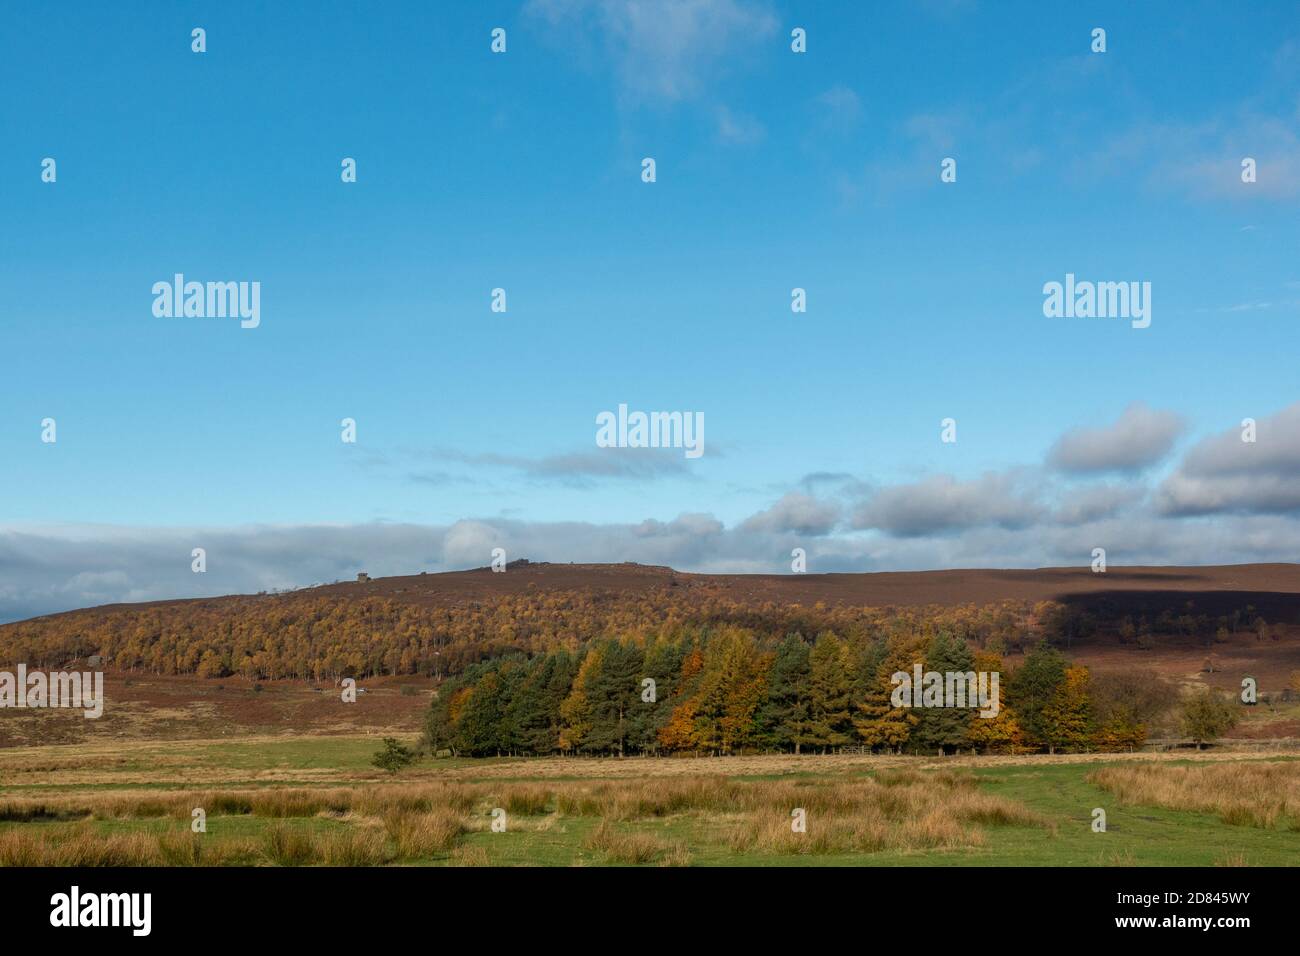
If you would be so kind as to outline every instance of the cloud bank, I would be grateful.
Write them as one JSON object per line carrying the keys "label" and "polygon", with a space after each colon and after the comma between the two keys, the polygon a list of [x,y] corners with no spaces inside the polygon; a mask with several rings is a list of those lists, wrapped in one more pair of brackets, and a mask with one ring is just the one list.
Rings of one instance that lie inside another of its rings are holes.
{"label": "cloud bank", "polygon": [[[480,517],[439,525],[384,523],[244,526],[232,528],[143,528],[106,525],[16,526],[0,530],[0,621],[106,603],[255,592],[352,578],[359,570],[380,576],[487,566],[497,546],[511,559],[577,563],[634,561],[702,572],[788,573],[794,547],[807,551],[809,572],[906,570],[961,567],[1088,566],[1094,547],[1105,547],[1111,565],[1190,565],[1293,561],[1300,555],[1300,406],[1300,401],[1256,422],[1253,441],[1242,441],[1243,428],[1227,429],[1195,441],[1161,478],[1147,472],[1172,454],[1185,424],[1174,414],[1133,404],[1111,425],[1066,431],[1041,462],[967,478],[938,473],[916,481],[882,486],[849,473],[814,472],[802,477],[759,512],[728,525],[712,514],[691,512],[627,523],[546,522]],[[638,477],[584,462],[557,470],[625,482]],[[495,464],[527,473],[549,470],[551,459],[509,459]],[[201,546],[207,553],[207,572],[191,571],[191,551]],[[657,480],[653,467],[640,478]]]}

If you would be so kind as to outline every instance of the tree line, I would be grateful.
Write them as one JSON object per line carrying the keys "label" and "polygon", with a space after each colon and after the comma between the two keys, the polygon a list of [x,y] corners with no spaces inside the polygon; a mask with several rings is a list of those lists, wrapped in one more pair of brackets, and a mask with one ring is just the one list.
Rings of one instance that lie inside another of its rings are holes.
{"label": "tree line", "polygon": [[[1155,673],[1132,670],[1095,675],[1042,642],[1011,670],[997,651],[973,648],[964,640],[946,631],[846,638],[827,630],[810,641],[795,632],[774,643],[743,627],[728,625],[649,640],[602,639],[577,652],[559,649],[531,657],[512,655],[477,663],[442,684],[426,718],[424,748],[466,756],[571,754],[614,755],[675,753],[728,754],[751,751],[824,752],[853,747],[882,752],[937,754],[964,751],[1011,753],[1133,750],[1143,745],[1150,728],[1178,703],[1177,691]],[[980,717],[977,710],[948,707],[907,708],[894,706],[892,674],[912,671],[917,663],[927,671],[1000,673],[1001,694],[996,717]],[[1220,720],[1203,739],[1211,739],[1227,727]],[[1221,716],[1222,702],[1209,704]]]}
{"label": "tree line", "polygon": [[859,647],[875,637],[944,632],[1001,655],[1020,655],[1043,640],[1066,649],[1104,629],[1140,651],[1152,647],[1158,635],[1203,637],[1208,645],[1248,626],[1262,639],[1278,637],[1251,609],[1215,618],[1187,607],[1131,613],[1052,602],[1005,601],[974,605],[891,608],[735,600],[717,583],[673,578],[668,585],[638,593],[576,588],[485,595],[483,600],[435,600],[414,587],[399,596],[366,595],[362,584],[355,596],[329,596],[310,590],[281,594],[90,609],[0,626],[0,662],[53,668],[98,655],[106,667],[122,672],[261,680],[326,680],[387,675],[453,676],[482,661],[514,655],[532,657],[560,650],[576,656],[590,643],[615,634],[646,646],[658,640],[679,643],[700,630],[740,626],[770,644],[793,632],[814,636],[828,630]]}

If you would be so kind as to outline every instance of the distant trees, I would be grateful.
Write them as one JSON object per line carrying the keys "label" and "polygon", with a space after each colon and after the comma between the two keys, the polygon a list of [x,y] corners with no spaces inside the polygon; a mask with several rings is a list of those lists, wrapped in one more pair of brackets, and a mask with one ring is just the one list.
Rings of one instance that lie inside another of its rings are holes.
{"label": "distant trees", "polygon": [[565,649],[536,659],[530,664],[507,709],[507,719],[513,730],[511,745],[525,752],[548,753],[558,748],[562,720],[561,709],[562,703],[576,676],[577,666],[572,656]]}
{"label": "distant trees", "polygon": [[882,643],[875,643],[863,653],[853,723],[862,742],[874,750],[901,751],[919,719],[913,709],[894,707],[892,700],[894,686],[892,675],[898,672],[908,672],[922,656],[922,638],[896,636]]}
{"label": "distant trees", "polygon": [[570,690],[560,705],[559,711],[561,721],[558,742],[559,749],[566,752],[580,749],[587,742],[593,726],[593,705],[587,687],[595,681],[595,675],[602,665],[603,647],[596,646],[589,649],[582,659]]}
{"label": "distant trees", "polygon": [[[311,590],[284,594],[83,611],[0,626],[0,664],[18,662],[53,669],[97,653],[111,669],[128,673],[197,674],[206,678],[285,679],[320,681],[397,674],[456,677],[477,663],[513,656],[527,661],[563,649],[575,655],[594,643],[614,638],[634,644],[643,656],[643,675],[670,683],[679,677],[680,662],[663,656],[683,652],[683,639],[736,627],[751,633],[768,655],[789,635],[833,635],[849,647],[851,677],[862,680],[860,656],[873,641],[897,638],[924,641],[944,632],[974,649],[1014,655],[1043,641],[1066,650],[1106,628],[1144,648],[1153,648],[1162,634],[1182,638],[1194,633],[1212,644],[1223,626],[1252,629],[1261,640],[1277,639],[1283,625],[1268,625],[1252,606],[1214,618],[1189,607],[1084,609],[1067,603],[1005,601],[981,605],[898,608],[783,604],[734,600],[721,584],[691,581],[649,592],[610,594],[581,589],[500,594],[483,601],[432,603],[414,588],[411,596],[324,596]],[[827,698],[829,725],[819,726],[817,747],[832,746],[846,732],[841,709]],[[652,727],[637,725],[626,732],[652,740],[668,721],[665,716]],[[855,685],[849,720],[862,719],[855,711],[861,687]],[[829,658],[821,658],[821,667],[835,669]]]}
{"label": "distant trees", "polygon": [[[968,739],[971,748],[988,753],[1017,753],[1036,749],[1030,745],[1017,717],[1016,712],[1006,693],[1002,691],[997,714],[990,718],[981,717],[971,721],[968,728]],[[974,667],[977,672],[1001,672],[1002,662],[998,655],[989,651],[983,651],[974,655]]]}
{"label": "distant trees", "polygon": [[1207,689],[1187,696],[1181,706],[1181,720],[1183,733],[1197,744],[1197,749],[1202,749],[1205,743],[1212,742],[1235,726],[1237,718],[1234,708],[1217,692]]}
{"label": "distant trees", "polygon": [[631,716],[635,703],[639,701],[640,683],[643,672],[644,652],[633,643],[608,640],[600,643],[595,653],[596,665],[585,675],[583,689],[586,700],[587,729],[581,744],[588,750],[616,753],[621,756],[626,752],[631,726]]}
{"label": "distant trees", "polygon": [[[888,752],[949,753],[961,749],[994,752],[1125,750],[1142,745],[1149,727],[1174,699],[1170,686],[1149,672],[1093,675],[1044,643],[1031,651],[1016,671],[1004,674],[1002,657],[990,650],[973,651],[967,642],[947,632],[850,638],[823,630],[812,643],[796,632],[773,642],[735,624],[709,629],[683,629],[642,642],[631,639],[600,639],[574,654],[563,648],[525,660],[514,655],[476,664],[444,682],[427,715],[424,745],[474,757],[500,753],[606,755],[676,752],[724,754],[746,751],[826,752],[849,746]],[[895,705],[896,673],[912,675],[917,665],[927,672],[959,675],[971,685],[966,707]],[[996,716],[979,716],[973,680],[980,672],[1000,674]]]}
{"label": "distant trees", "polygon": [[456,725],[459,749],[472,756],[498,755],[510,749],[510,728],[505,719],[507,701],[503,695],[502,670],[508,672],[513,668],[507,667],[488,671],[468,690],[460,710],[460,715]]}
{"label": "distant trees", "polygon": [[1153,669],[1123,669],[1098,673],[1091,679],[1090,688],[1098,747],[1104,751],[1135,750],[1144,743],[1152,726],[1169,707],[1176,693],[1173,687]]}

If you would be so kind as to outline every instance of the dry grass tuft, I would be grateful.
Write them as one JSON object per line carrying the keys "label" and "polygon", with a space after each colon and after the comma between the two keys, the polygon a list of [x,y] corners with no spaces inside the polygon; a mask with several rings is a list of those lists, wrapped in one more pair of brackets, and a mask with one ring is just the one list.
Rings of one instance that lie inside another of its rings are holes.
{"label": "dry grass tuft", "polygon": [[608,863],[623,865],[642,865],[655,862],[674,850],[673,846],[645,833],[618,831],[607,821],[602,821],[600,825],[585,838],[583,848],[600,852]]}
{"label": "dry grass tuft", "polygon": [[316,861],[317,854],[312,835],[301,827],[283,823],[276,823],[266,829],[262,835],[262,845],[264,854],[270,863],[282,866],[298,866],[307,865]]}
{"label": "dry grass tuft", "polygon": [[319,858],[325,865],[339,867],[377,866],[389,862],[392,858],[392,854],[382,833],[372,829],[349,829],[329,833],[324,839],[317,838]]}
{"label": "dry grass tuft", "polygon": [[1216,814],[1224,824],[1270,829],[1282,827],[1300,831],[1300,761],[1265,762],[1251,763],[1207,764],[1185,766],[1152,764],[1104,768],[1091,772],[1086,780],[1114,793],[1121,803],[1154,806],[1169,809]]}
{"label": "dry grass tuft", "polygon": [[473,867],[486,867],[491,865],[487,851],[481,847],[473,846],[457,846],[451,853],[450,862],[452,866]]}
{"label": "dry grass tuft", "polygon": [[383,817],[384,828],[396,847],[398,857],[405,859],[419,859],[447,853],[454,847],[459,836],[467,830],[464,819],[460,814],[450,809],[443,808],[437,810],[422,812],[406,810],[390,810]]}

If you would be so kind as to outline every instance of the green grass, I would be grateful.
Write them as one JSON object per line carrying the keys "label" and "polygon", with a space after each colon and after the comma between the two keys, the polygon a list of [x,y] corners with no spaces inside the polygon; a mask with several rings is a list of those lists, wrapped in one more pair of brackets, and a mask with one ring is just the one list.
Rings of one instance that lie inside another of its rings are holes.
{"label": "green grass", "polygon": [[[1204,866],[1243,861],[1251,865],[1300,865],[1300,832],[1282,826],[1273,829],[1225,824],[1217,815],[1120,804],[1114,795],[1087,781],[1087,775],[1108,764],[1043,762],[968,768],[984,792],[1018,803],[1042,816],[1050,826],[982,825],[983,845],[957,850],[919,850],[815,855],[731,850],[726,833],[734,823],[726,814],[699,812],[610,824],[617,835],[647,834],[664,846],[685,846],[693,866],[1107,866]],[[375,737],[339,736],[170,746],[158,750],[194,772],[172,773],[170,767],[158,769],[159,782],[62,783],[55,777],[44,784],[0,787],[0,793],[128,792],[145,788],[161,790],[220,790],[294,786],[384,787],[388,782],[434,781],[446,770],[471,771],[458,781],[496,786],[594,781],[596,777],[567,774],[543,780],[529,774],[531,761],[420,760],[413,773],[378,775],[369,762],[383,741]],[[460,849],[481,852],[492,865],[609,866],[609,858],[589,841],[601,821],[594,817],[558,815],[553,800],[545,814],[511,814],[507,832],[490,832],[486,807],[475,811],[474,829],[458,838]],[[325,814],[287,820],[247,815],[208,816],[206,840],[260,839],[281,821],[322,835],[378,824],[351,817],[340,819]],[[188,832],[189,821],[172,818],[93,819],[83,824],[102,834]],[[784,780],[816,787],[819,781],[840,783],[870,775],[871,770],[820,772],[813,760],[794,772],[737,774],[735,780],[753,782]],[[70,821],[0,822],[0,833],[13,829],[70,826]],[[425,859],[400,861],[408,865],[446,865],[457,860],[451,853],[436,853]],[[239,781],[202,782],[202,770],[236,771]],[[110,769],[148,770],[149,758],[135,754]],[[1099,806],[1107,812],[1107,833],[1092,832],[1092,810]],[[700,761],[700,775],[716,774],[708,762]],[[602,764],[592,762],[592,775],[601,773]]]}
{"label": "green grass", "polygon": [[[1216,815],[1184,812],[1144,806],[1121,806],[1111,793],[1086,781],[1086,775],[1099,765],[1065,765],[1001,767],[975,771],[986,791],[1015,799],[1059,823],[1056,836],[1047,837],[1039,830],[1014,827],[1001,828],[992,833],[988,847],[962,856],[935,854],[926,862],[944,865],[981,864],[1022,866],[1059,865],[1210,866],[1240,854],[1252,865],[1300,865],[1300,833],[1223,824]],[[1092,810],[1098,806],[1106,811],[1107,832],[1092,832]]]}
{"label": "green grass", "polygon": [[197,755],[199,766],[225,769],[257,771],[270,770],[372,770],[370,760],[382,746],[382,737],[332,737],[293,738],[282,741],[264,741],[253,743],[222,743],[205,745]]}
{"label": "green grass", "polygon": [[[685,816],[626,825],[626,829],[648,833],[669,842],[679,841],[690,847],[693,865],[736,866],[1109,866],[1214,866],[1239,857],[1251,865],[1300,866],[1300,835],[1294,831],[1226,825],[1216,815],[1183,812],[1144,806],[1120,806],[1112,795],[1084,779],[1100,765],[1093,764],[998,767],[975,771],[984,791],[1020,802],[1058,824],[1054,834],[1037,827],[1011,826],[986,827],[987,846],[954,852],[918,851],[812,856],[729,852],[724,840],[704,838],[707,830],[725,825]],[[546,831],[481,832],[468,835],[464,843],[484,848],[494,865],[604,865],[601,854],[582,849],[583,839],[599,822],[589,818],[567,818]],[[1099,834],[1092,831],[1092,808],[1106,810],[1107,831]]]}

